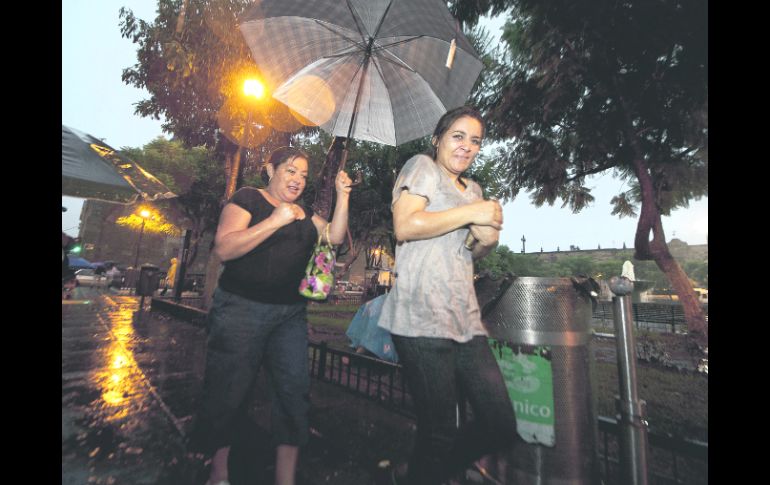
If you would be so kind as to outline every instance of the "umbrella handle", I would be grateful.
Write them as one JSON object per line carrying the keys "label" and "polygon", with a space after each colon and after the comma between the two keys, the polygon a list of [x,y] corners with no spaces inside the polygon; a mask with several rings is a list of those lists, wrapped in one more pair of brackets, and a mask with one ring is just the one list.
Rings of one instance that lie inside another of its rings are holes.
{"label": "umbrella handle", "polygon": [[363,182],[363,175],[359,170],[356,174],[355,179],[348,187],[353,187],[359,185]]}
{"label": "umbrella handle", "polygon": [[[339,166],[339,170],[344,170],[347,161],[348,155],[348,150],[347,146],[342,150],[340,165]],[[347,145],[347,141],[346,144]]]}

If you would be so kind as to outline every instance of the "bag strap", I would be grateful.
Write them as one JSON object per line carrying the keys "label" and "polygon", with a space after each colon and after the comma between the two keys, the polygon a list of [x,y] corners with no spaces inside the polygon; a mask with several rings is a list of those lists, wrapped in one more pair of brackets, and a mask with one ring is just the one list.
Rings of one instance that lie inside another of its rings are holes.
{"label": "bag strap", "polygon": [[[352,238],[351,233],[349,227],[346,230],[346,232],[350,249],[352,250],[353,246]],[[330,224],[332,223],[327,223],[325,230],[327,244],[332,245],[330,241],[329,232]],[[320,234],[319,235],[319,245],[322,241],[323,233],[322,233]]]}

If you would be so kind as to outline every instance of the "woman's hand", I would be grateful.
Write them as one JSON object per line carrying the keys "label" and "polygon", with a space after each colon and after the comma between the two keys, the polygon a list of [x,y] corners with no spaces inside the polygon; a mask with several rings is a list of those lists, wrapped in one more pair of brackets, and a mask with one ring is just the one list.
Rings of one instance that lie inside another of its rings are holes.
{"label": "woman's hand", "polygon": [[502,208],[498,201],[494,200],[485,200],[470,204],[470,207],[473,212],[471,224],[482,226],[489,226],[497,230],[502,230],[503,217]]}
{"label": "woman's hand", "polygon": [[287,225],[297,220],[302,220],[306,217],[303,209],[299,205],[285,202],[281,202],[272,212],[271,217],[281,226]]}
{"label": "woman's hand", "polygon": [[483,226],[472,224],[469,227],[471,233],[478,243],[487,246],[494,246],[499,240],[500,231],[490,226]]}
{"label": "woman's hand", "polygon": [[352,181],[346,172],[341,170],[338,173],[335,179],[335,187],[338,195],[345,194],[349,194],[352,190]]}

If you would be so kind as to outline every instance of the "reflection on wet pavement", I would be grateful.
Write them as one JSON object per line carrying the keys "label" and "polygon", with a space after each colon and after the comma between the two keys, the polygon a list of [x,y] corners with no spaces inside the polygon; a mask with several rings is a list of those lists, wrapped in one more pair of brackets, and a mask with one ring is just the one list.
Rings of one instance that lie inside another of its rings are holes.
{"label": "reflection on wet pavement", "polygon": [[199,389],[205,347],[205,336],[203,330],[187,325],[172,325],[160,315],[145,311],[140,318],[137,314],[138,298],[103,294],[90,294],[83,298],[63,301],[62,310],[62,484],[69,484],[130,484],[191,483],[194,476],[184,476],[179,473],[194,474],[202,468],[202,463],[192,462],[176,471],[174,467],[184,455],[184,423],[188,421]]}
{"label": "reflection on wet pavement", "polygon": [[[201,388],[205,359],[206,334],[204,329],[158,312],[138,312],[138,297],[95,291],[78,294],[62,305],[62,485],[105,484],[204,485],[206,468],[201,459],[186,452],[185,439]],[[354,397],[330,384],[314,380],[311,389],[310,425],[313,431],[310,442],[300,455],[297,484],[368,485],[377,463],[383,458],[405,459],[414,435],[413,422],[371,401]],[[271,483],[273,452],[269,436],[269,412],[265,377],[262,373],[253,394],[253,401],[230,454],[231,484]]]}

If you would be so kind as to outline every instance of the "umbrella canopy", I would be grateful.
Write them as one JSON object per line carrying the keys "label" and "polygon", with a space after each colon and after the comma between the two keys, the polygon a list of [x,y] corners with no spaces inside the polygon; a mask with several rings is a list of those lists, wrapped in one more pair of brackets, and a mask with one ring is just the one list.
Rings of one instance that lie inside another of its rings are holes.
{"label": "umbrella canopy", "polygon": [[62,125],[62,195],[130,204],[141,198],[148,201],[177,197],[165,185],[130,159],[120,154],[99,139],[75,129]]}
{"label": "umbrella canopy", "polygon": [[240,28],[256,62],[273,92],[273,96],[298,114],[336,136],[376,142],[395,146],[432,133],[437,121],[447,110],[464,104],[483,66],[442,0],[435,0],[260,0],[248,9],[240,20]]}
{"label": "umbrella canopy", "polygon": [[69,267],[73,269],[92,269],[94,266],[90,262],[83,258],[69,255],[68,258]]}

